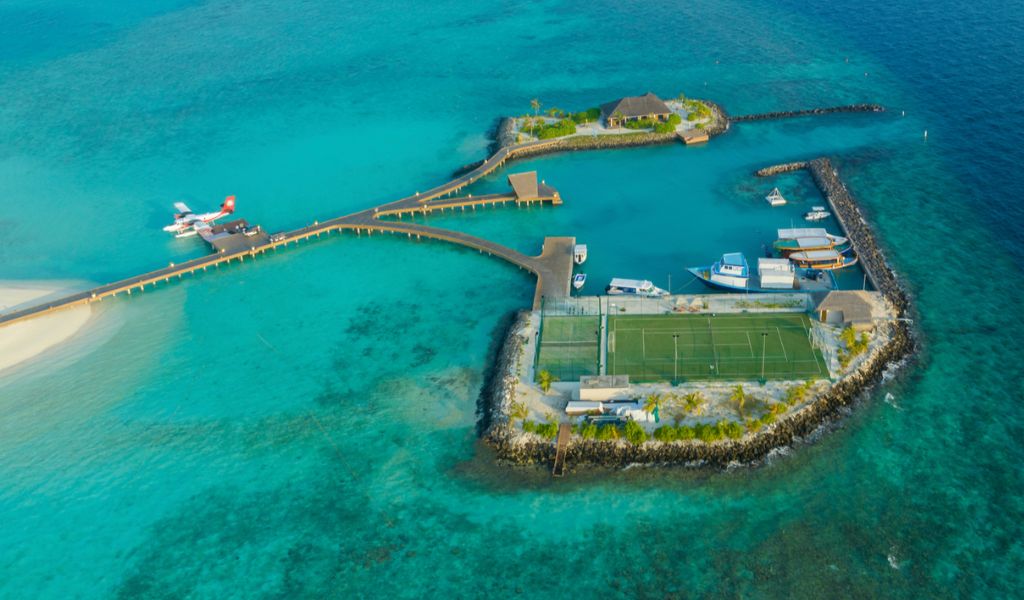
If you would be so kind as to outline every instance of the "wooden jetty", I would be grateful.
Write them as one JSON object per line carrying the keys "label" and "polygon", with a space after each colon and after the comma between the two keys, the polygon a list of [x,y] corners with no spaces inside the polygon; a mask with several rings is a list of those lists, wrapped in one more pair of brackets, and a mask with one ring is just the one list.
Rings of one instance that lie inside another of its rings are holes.
{"label": "wooden jetty", "polygon": [[567,449],[571,436],[571,425],[567,423],[560,423],[556,443],[556,453],[553,466],[552,475],[556,477],[561,477],[564,475]]}
{"label": "wooden jetty", "polygon": [[693,145],[708,142],[710,138],[706,132],[699,130],[688,130],[684,132],[677,132],[677,136],[685,145]]}
{"label": "wooden jetty", "polygon": [[52,300],[29,306],[0,315],[0,327],[63,309],[94,302],[123,293],[141,292],[148,287],[235,261],[242,262],[279,248],[338,232],[405,234],[409,237],[435,239],[465,246],[501,258],[535,274],[538,278],[533,307],[539,307],[542,297],[557,298],[569,296],[572,271],[572,249],[575,237],[546,237],[540,256],[528,256],[495,242],[455,231],[418,224],[379,218],[385,216],[428,214],[436,210],[475,208],[513,203],[518,206],[547,203],[558,206],[562,201],[557,191],[543,182],[537,183],[535,172],[513,174],[509,178],[514,193],[459,197],[444,199],[502,166],[519,152],[558,143],[556,139],[536,141],[502,148],[472,171],[436,188],[369,209],[312,224],[292,231],[250,238],[241,233],[209,255],[186,261]]}

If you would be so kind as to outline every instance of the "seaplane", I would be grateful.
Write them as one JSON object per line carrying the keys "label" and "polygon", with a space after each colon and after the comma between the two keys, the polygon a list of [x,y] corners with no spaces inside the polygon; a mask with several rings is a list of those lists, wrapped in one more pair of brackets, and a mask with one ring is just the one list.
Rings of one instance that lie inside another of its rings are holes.
{"label": "seaplane", "polygon": [[227,196],[218,212],[194,213],[184,202],[175,202],[174,206],[177,212],[174,217],[174,223],[163,228],[164,231],[175,234],[176,239],[196,235],[200,229],[209,228],[211,223],[234,212],[235,206],[235,196]]}

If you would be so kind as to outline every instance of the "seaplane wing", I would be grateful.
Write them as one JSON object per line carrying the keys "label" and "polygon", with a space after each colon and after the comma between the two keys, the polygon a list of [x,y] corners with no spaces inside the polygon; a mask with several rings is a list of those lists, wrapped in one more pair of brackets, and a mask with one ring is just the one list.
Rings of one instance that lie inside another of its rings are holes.
{"label": "seaplane wing", "polygon": [[183,202],[175,202],[173,205],[179,213],[192,213],[191,209]]}

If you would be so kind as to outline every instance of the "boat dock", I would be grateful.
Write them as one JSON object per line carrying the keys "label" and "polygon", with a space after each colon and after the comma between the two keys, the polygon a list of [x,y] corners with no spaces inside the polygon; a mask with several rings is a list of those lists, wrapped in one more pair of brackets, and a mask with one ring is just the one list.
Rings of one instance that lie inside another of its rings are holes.
{"label": "boat dock", "polygon": [[553,465],[552,475],[556,477],[561,477],[564,475],[567,449],[571,436],[571,425],[568,423],[560,423],[556,441],[556,453]]}
{"label": "boat dock", "polygon": [[442,198],[453,194],[500,167],[519,152],[553,144],[558,139],[538,141],[502,148],[471,172],[438,187],[369,209],[323,221],[315,221],[310,225],[290,231],[268,235],[257,227],[255,236],[247,226],[235,228],[240,222],[229,223],[214,230],[218,237],[210,242],[215,253],[165,267],[0,315],[0,326],[22,321],[63,309],[86,304],[124,293],[143,292],[146,288],[235,261],[243,262],[279,248],[338,232],[406,234],[408,238],[440,240],[476,249],[482,253],[501,258],[535,274],[538,279],[534,299],[534,308],[539,307],[543,297],[558,298],[569,297],[572,274],[572,251],[575,237],[546,237],[539,256],[528,256],[498,243],[461,232],[380,217],[425,214],[437,211],[493,206],[514,203],[518,206],[548,203],[556,206],[563,202],[556,189],[537,180],[536,172],[516,173],[508,177],[514,193]]}

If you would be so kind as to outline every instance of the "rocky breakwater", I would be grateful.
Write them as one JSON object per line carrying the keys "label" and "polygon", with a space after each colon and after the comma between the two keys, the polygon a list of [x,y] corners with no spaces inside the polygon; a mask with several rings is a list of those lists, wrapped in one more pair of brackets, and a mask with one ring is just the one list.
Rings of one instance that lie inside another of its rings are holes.
{"label": "rocky breakwater", "polygon": [[761,177],[766,177],[795,171],[805,169],[809,166],[806,161],[799,161],[797,162],[787,163],[763,168],[755,172],[755,175]]}
{"label": "rocky breakwater", "polygon": [[526,340],[521,333],[529,320],[529,311],[520,311],[509,316],[498,327],[499,333],[496,337],[489,354],[491,367],[486,373],[477,405],[477,432],[486,440],[496,446],[511,433],[509,414],[512,403],[515,399],[518,380],[519,363]]}
{"label": "rocky breakwater", "polygon": [[782,111],[729,117],[730,121],[735,123],[742,122],[788,118],[839,113],[885,112],[885,108],[877,104],[855,104],[849,105],[831,107],[808,109],[789,111]]}
{"label": "rocky breakwater", "polygon": [[808,168],[816,184],[828,201],[851,243],[862,267],[868,275],[876,289],[884,295],[896,308],[900,317],[906,316],[906,311],[911,307],[906,293],[878,245],[872,230],[864,218],[858,205],[839,176],[838,172],[828,158],[819,158],[808,162]]}
{"label": "rocky breakwater", "polygon": [[[888,325],[889,342],[876,350],[852,373],[791,415],[755,433],[749,433],[737,440],[713,442],[687,441],[666,442],[648,441],[641,444],[632,444],[624,440],[607,441],[587,440],[574,436],[567,449],[567,464],[570,469],[584,467],[623,468],[630,465],[673,466],[724,468],[734,464],[755,464],[765,459],[773,450],[789,446],[806,438],[828,424],[844,416],[864,392],[879,381],[887,367],[912,351],[914,344],[908,327],[902,322]],[[554,460],[554,444],[533,434],[516,433],[507,421],[498,433],[487,438],[502,463],[516,465],[549,465]]]}

